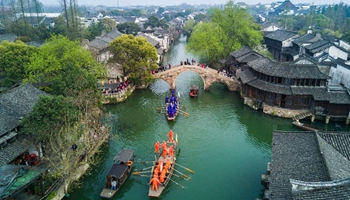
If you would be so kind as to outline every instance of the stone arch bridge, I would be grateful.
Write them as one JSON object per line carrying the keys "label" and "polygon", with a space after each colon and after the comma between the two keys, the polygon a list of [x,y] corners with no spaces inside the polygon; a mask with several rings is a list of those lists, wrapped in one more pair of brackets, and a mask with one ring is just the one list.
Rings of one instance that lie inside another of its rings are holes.
{"label": "stone arch bridge", "polygon": [[164,70],[166,71],[159,72],[153,75],[155,79],[162,79],[167,82],[170,86],[171,90],[176,88],[176,80],[178,76],[179,75],[183,72],[187,71],[191,71],[195,72],[202,78],[204,85],[204,90],[209,90],[211,85],[215,82],[219,82],[223,83],[227,86],[230,91],[239,91],[240,87],[240,82],[236,79],[230,78],[225,76],[213,69],[207,67],[203,68],[199,66],[191,65],[181,65],[177,66],[174,66],[170,69]]}

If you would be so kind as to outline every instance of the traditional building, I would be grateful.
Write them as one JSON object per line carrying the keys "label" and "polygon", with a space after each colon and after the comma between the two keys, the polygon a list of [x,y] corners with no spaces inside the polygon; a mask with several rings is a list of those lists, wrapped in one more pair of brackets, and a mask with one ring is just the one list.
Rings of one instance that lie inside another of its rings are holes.
{"label": "traditional building", "polygon": [[293,49],[293,44],[292,42],[294,39],[299,37],[299,34],[296,32],[284,30],[279,29],[279,30],[274,31],[265,33],[264,38],[264,45],[265,43],[267,48],[272,54],[274,59],[278,61],[292,61],[296,59],[296,56],[300,53]]}
{"label": "traditional building", "polygon": [[268,165],[267,175],[263,175],[266,188],[263,199],[305,200],[324,199],[350,199],[350,137],[349,133],[328,132],[294,132],[274,131],[272,141],[272,151],[271,162]]}
{"label": "traditional building", "polygon": [[28,168],[23,159],[24,154],[42,156],[41,152],[41,148],[36,148],[31,141],[23,134],[19,134],[19,123],[21,119],[29,114],[41,95],[48,95],[28,83],[12,89],[7,92],[0,95],[0,173],[2,176],[2,184],[0,184],[0,199],[6,199],[12,197],[25,188],[34,181],[41,177],[43,172],[45,171],[45,167]]}
{"label": "traditional building", "polygon": [[[254,105],[251,107],[260,108],[266,113],[273,114],[270,112],[279,112],[283,109],[285,113],[279,116],[292,118],[296,111],[309,111],[319,118],[338,118],[347,119],[350,111],[350,95],[344,88],[338,87],[332,87],[327,85],[329,77],[320,71],[317,65],[311,62],[299,61],[293,63],[289,62],[275,62],[255,52],[247,47],[232,53],[229,59],[231,64],[231,70],[236,72],[236,76],[241,82],[242,88],[241,92],[243,97],[250,100],[249,102],[253,101]],[[244,103],[248,104],[248,100]]]}

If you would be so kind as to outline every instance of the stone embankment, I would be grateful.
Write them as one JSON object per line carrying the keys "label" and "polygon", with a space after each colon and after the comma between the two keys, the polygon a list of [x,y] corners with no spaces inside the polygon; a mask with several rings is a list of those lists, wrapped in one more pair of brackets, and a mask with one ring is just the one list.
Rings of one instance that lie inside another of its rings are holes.
{"label": "stone embankment", "polygon": [[[105,131],[104,133],[99,135],[99,137],[94,137],[94,142],[91,147],[90,151],[87,153],[86,158],[89,158],[95,155],[99,150],[102,145],[106,142],[107,142],[110,136],[110,135],[109,131]],[[69,183],[67,180],[63,180],[63,184],[61,186],[60,185],[56,191],[56,196],[52,199],[55,200],[60,200],[64,198],[67,194]],[[73,180],[77,181],[78,180],[84,175],[89,168],[90,166],[91,165],[87,163],[83,163],[76,170],[73,176]]]}

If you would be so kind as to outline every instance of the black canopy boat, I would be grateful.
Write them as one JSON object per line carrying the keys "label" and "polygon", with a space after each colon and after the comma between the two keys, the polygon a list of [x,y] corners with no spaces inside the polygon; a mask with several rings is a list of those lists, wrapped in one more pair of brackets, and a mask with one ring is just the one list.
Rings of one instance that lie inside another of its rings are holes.
{"label": "black canopy boat", "polygon": [[120,188],[124,183],[130,174],[133,165],[134,155],[134,151],[130,149],[123,149],[115,156],[114,161],[114,163],[107,174],[107,177],[106,184],[100,195],[101,197],[106,198],[111,198],[118,192]]}

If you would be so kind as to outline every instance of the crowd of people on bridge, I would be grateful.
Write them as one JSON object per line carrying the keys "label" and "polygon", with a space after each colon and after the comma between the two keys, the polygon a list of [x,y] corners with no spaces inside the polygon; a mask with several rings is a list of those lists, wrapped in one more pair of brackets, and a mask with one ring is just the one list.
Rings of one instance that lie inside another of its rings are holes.
{"label": "crowd of people on bridge", "polygon": [[217,73],[221,74],[221,75],[232,78],[235,78],[234,72],[232,71],[227,67],[223,67],[223,68],[218,69]]}

